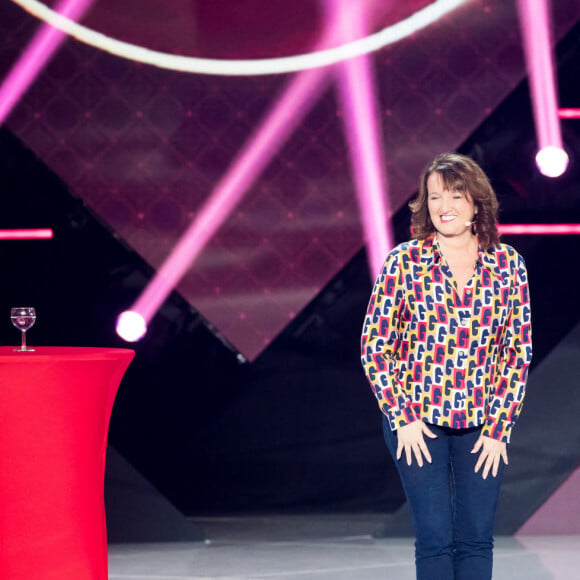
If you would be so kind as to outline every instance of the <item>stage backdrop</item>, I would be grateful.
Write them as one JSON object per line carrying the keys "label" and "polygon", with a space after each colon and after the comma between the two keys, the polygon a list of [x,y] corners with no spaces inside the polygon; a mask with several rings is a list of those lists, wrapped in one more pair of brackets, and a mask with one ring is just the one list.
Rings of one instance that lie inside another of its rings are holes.
{"label": "stage backdrop", "polygon": [[[68,40],[7,120],[7,127],[67,183],[72,193],[81,198],[155,269],[159,267],[242,148],[251,141],[253,132],[292,80],[292,75],[245,78],[188,75],[136,64]],[[253,360],[361,247],[363,238],[339,109],[331,74],[324,90],[307,115],[184,277],[178,289],[185,299],[245,357]],[[392,212],[398,209],[414,190],[421,167],[437,152],[457,148],[525,75],[515,3],[502,0],[472,0],[428,28],[373,55],[379,111]],[[127,40],[176,53],[235,58],[289,54],[306,50],[318,39],[322,20],[316,2],[247,1],[243,12],[224,1],[177,2],[101,0],[86,18],[87,24]],[[11,69],[39,23],[8,0],[0,0],[0,77]],[[580,4],[574,0],[553,1],[555,39],[559,38],[580,18]],[[429,3],[416,0],[380,14],[379,27],[395,22]]]}

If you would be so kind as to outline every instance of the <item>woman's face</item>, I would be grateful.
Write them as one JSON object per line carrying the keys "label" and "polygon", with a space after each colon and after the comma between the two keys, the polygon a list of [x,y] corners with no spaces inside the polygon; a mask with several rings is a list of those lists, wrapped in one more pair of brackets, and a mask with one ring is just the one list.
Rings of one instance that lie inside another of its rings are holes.
{"label": "woman's face", "polygon": [[471,225],[477,212],[473,200],[469,194],[458,191],[451,191],[445,188],[441,175],[437,172],[432,172],[427,179],[427,202],[429,215],[437,232],[446,237],[452,237],[471,234]]}

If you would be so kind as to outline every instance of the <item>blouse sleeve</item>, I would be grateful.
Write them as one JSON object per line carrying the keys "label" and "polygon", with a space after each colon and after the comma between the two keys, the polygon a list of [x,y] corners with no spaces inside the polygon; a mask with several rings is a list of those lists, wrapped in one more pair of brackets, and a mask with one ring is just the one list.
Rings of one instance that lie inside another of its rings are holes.
{"label": "blouse sleeve", "polygon": [[373,288],[364,322],[361,341],[361,351],[362,365],[373,392],[377,399],[379,406],[388,419],[393,431],[418,419],[411,404],[411,398],[407,395],[403,386],[397,378],[398,370],[398,349],[400,340],[401,316],[404,308],[405,296],[397,254],[391,253],[387,258]]}
{"label": "blouse sleeve", "polygon": [[516,254],[515,269],[511,291],[511,311],[508,319],[500,346],[500,356],[498,369],[491,394],[488,416],[481,434],[503,442],[509,442],[512,428],[520,413],[524,398],[528,371],[532,356],[530,299],[526,266],[522,257]]}

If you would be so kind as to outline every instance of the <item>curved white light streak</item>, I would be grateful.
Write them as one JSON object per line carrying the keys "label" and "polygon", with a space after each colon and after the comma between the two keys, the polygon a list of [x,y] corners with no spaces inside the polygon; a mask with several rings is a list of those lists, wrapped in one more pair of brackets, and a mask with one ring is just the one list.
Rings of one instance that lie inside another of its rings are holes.
{"label": "curved white light streak", "polygon": [[189,73],[234,76],[264,75],[286,73],[332,65],[350,58],[370,53],[402,39],[426,27],[469,0],[437,0],[405,19],[378,32],[358,40],[334,48],[316,51],[311,53],[279,58],[243,60],[227,60],[200,58],[171,54],[153,50],[115,39],[81,25],[55,12],[38,0],[11,0],[32,15],[70,35],[79,41],[117,56],[161,68]]}

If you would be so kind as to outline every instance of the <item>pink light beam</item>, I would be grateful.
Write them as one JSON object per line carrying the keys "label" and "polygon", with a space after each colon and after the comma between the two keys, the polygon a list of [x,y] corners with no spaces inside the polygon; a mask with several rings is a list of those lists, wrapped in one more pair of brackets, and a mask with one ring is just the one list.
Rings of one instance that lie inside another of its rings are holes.
{"label": "pink light beam", "polygon": [[[43,24],[16,63],[5,78],[0,88],[0,125],[3,124],[26,91],[34,81],[59,48],[66,35],[62,32],[48,25]],[[56,11],[73,20],[79,20],[86,12],[94,0],[63,0],[55,7]]]}
{"label": "pink light beam", "polygon": [[211,238],[226,220],[232,211],[241,200],[247,190],[279,149],[281,145],[306,113],[308,108],[322,87],[321,82],[326,75],[324,69],[300,73],[292,82],[289,88],[258,130],[248,147],[244,149],[218,184],[202,207],[196,219],[192,222],[150,284],[139,298],[132,309],[140,313],[148,322],[171,291],[189,268]]}
{"label": "pink light beam", "polygon": [[533,108],[538,144],[538,153],[536,157],[536,162],[541,172],[550,177],[557,177],[564,173],[567,167],[569,159],[563,147],[559,120],[549,27],[548,0],[517,0],[520,24],[522,35],[524,52],[527,64],[532,104]]}
{"label": "pink light beam", "polygon": [[500,224],[498,227],[500,233],[505,234],[524,235],[528,234],[535,235],[561,235],[580,234],[580,224]]}
{"label": "pink light beam", "polygon": [[[117,331],[123,338],[125,319],[135,322],[146,332],[146,326],[171,291],[195,261],[207,243],[227,218],[256,178],[276,153],[283,142],[299,123],[322,90],[330,69],[326,67],[302,71],[291,82],[280,100],[274,107],[225,175],[218,183],[201,209],[197,217],[190,225],[152,280],[129,310],[119,316]],[[391,246],[389,230],[379,236],[372,260],[374,270],[379,262],[379,251],[382,261],[385,249]],[[366,219],[370,221],[370,211],[377,212],[376,223],[387,224],[386,209],[379,205],[369,205]],[[320,43],[321,48],[326,48],[342,38],[332,23],[324,41]],[[376,171],[369,170],[356,171],[357,175],[367,175],[369,181],[360,186],[366,188],[368,183],[377,182]],[[131,314],[128,318],[123,315],[127,313]],[[374,190],[379,190],[374,184]]]}
{"label": "pink light beam", "polygon": [[[393,247],[393,237],[389,220],[387,181],[382,162],[384,158],[381,139],[379,135],[373,73],[369,56],[365,55],[344,62],[336,66],[339,76],[338,86],[348,144],[367,249],[370,271],[373,278],[380,271],[387,251]],[[349,41],[365,36],[369,31],[368,18],[369,6],[349,0],[327,0],[329,9],[334,8],[344,40]]]}
{"label": "pink light beam", "polygon": [[[292,79],[280,99],[268,114],[249,142],[236,158],[230,168],[218,183],[197,215],[146,288],[127,312],[131,312],[131,320],[136,320],[135,313],[142,317],[146,331],[146,326],[169,294],[192,265],[212,237],[225,221],[244,196],[247,190],[268,164],[284,142],[298,125],[325,88],[325,82],[329,75],[328,67],[302,71]],[[117,332],[123,338],[125,333],[124,312],[117,320]]]}
{"label": "pink light beam", "polygon": [[9,240],[42,239],[53,239],[53,230],[46,228],[44,229],[22,229],[0,230],[0,240]]}

